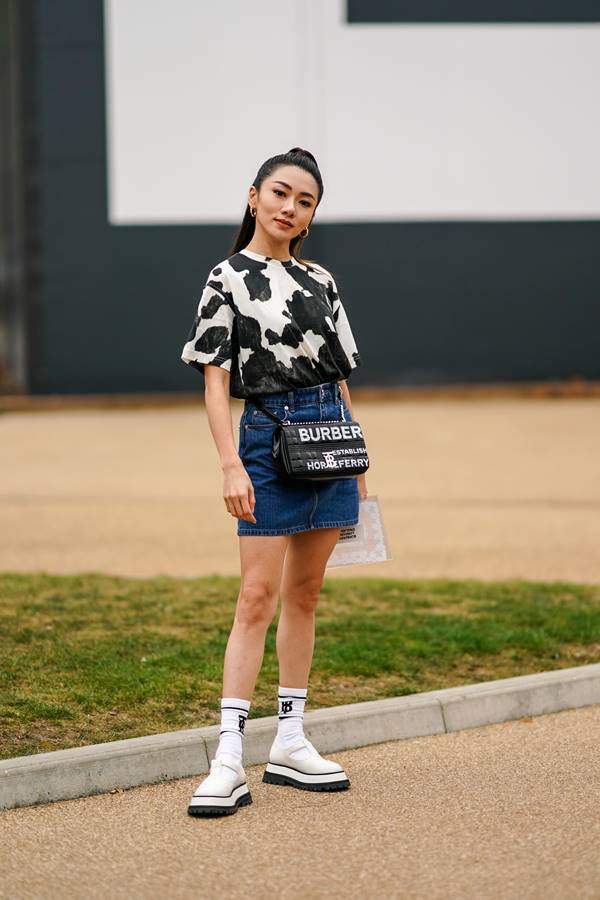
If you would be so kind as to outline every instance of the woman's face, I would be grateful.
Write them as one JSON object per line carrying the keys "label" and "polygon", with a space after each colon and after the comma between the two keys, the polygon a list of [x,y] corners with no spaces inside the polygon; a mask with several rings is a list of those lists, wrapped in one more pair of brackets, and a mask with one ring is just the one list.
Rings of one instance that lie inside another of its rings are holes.
{"label": "woman's face", "polygon": [[280,167],[264,180],[258,193],[252,185],[249,194],[250,205],[256,207],[256,223],[276,241],[284,240],[289,241],[298,235],[305,227],[309,227],[318,202],[318,185],[313,176],[298,166],[289,165]]}

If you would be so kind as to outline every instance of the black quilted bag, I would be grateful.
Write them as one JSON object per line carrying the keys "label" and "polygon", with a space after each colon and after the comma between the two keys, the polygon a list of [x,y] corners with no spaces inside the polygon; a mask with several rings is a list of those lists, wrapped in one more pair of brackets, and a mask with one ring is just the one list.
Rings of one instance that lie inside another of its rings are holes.
{"label": "black quilted bag", "polygon": [[272,455],[278,475],[282,478],[317,480],[328,480],[342,478],[353,478],[367,471],[370,464],[360,424],[353,420],[340,420],[288,422],[279,418],[256,397],[249,397],[251,401],[263,412],[277,423],[272,440]]}

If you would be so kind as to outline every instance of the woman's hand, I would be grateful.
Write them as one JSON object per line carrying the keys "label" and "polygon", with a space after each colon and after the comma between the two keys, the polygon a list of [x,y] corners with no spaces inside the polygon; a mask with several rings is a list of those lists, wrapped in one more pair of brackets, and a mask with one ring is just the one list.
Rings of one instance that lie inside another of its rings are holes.
{"label": "woman's hand", "polygon": [[357,476],[359,500],[363,500],[367,498],[366,473],[361,473],[363,474]]}
{"label": "woman's hand", "polygon": [[242,462],[239,460],[224,468],[224,480],[223,497],[228,511],[235,517],[242,519],[256,525],[256,519],[253,513],[255,505],[255,497],[252,482]]}

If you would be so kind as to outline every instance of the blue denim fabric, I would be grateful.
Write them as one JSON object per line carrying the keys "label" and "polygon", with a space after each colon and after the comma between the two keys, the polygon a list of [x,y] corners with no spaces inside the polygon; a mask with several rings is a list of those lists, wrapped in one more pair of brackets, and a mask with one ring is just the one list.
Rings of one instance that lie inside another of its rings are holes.
{"label": "blue denim fabric", "polygon": [[[276,424],[251,401],[246,399],[240,423],[238,452],[253,484],[255,499],[254,513],[256,524],[237,518],[237,535],[283,535],[320,528],[349,526],[357,523],[359,508],[357,477],[318,481],[281,478],[277,473],[271,455],[272,437]],[[292,422],[338,420],[343,419],[350,420],[351,415],[337,382],[327,382],[320,385],[275,393],[258,395],[261,401],[281,419],[285,418]]]}

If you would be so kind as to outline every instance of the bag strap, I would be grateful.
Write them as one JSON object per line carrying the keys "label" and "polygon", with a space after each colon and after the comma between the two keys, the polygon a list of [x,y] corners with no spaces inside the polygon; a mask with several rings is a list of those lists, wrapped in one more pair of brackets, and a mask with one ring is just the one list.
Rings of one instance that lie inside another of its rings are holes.
{"label": "bag strap", "polygon": [[285,421],[281,419],[267,408],[256,396],[249,396],[248,399],[256,405],[259,409],[276,422],[281,424]]}

